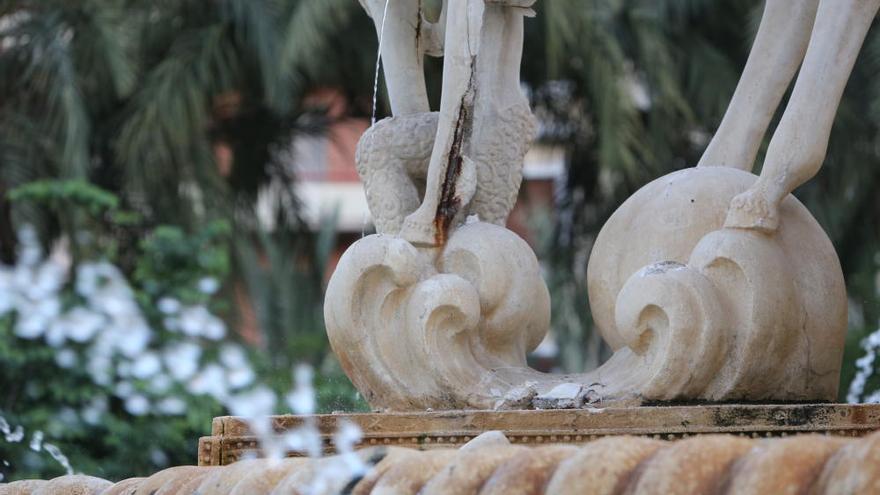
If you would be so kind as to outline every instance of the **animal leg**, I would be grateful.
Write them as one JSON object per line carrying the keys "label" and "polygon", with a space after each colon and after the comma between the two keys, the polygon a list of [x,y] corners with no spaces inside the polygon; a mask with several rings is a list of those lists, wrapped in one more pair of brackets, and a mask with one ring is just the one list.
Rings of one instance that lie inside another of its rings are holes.
{"label": "animal leg", "polygon": [[819,0],[767,0],[758,31],[745,67],[730,104],[720,125],[700,160],[697,166],[724,166],[750,171],[771,120],[804,57],[814,22]]}
{"label": "animal leg", "polygon": [[820,0],[814,28],[804,62],[783,117],[771,140],[761,175],[751,188],[732,200],[725,226],[772,232],[778,228],[780,203],[791,192],[816,174],[824,161],[831,129],[846,84],[867,32],[880,6],[880,0]]}
{"label": "animal leg", "polygon": [[437,125],[437,113],[420,113],[399,117],[387,118],[375,124],[363,135],[358,145],[356,157],[356,166],[365,186],[367,200],[377,231],[381,234],[398,235],[404,218],[418,207],[420,198],[417,183],[424,179]]}
{"label": "animal leg", "polygon": [[[381,57],[393,115],[400,116],[429,112],[429,107],[423,65],[423,56],[429,46],[420,42],[418,35],[424,22],[420,0],[376,0],[360,0],[362,6],[373,19],[377,35],[381,37]],[[381,31],[384,18],[384,33]],[[387,5],[388,13],[384,12]]]}

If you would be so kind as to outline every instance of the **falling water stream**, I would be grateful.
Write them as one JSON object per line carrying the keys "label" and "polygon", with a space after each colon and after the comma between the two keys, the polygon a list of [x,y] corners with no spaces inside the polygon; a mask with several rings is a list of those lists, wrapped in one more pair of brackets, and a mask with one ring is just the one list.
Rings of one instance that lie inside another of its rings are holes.
{"label": "falling water stream", "polygon": [[[68,475],[74,474],[74,471],[68,459],[57,446],[49,443],[43,443],[44,435],[42,431],[35,431],[29,444],[29,448],[37,453],[42,450],[46,452],[62,466]],[[13,430],[4,417],[0,415],[0,430],[6,442],[13,443],[19,443],[24,439],[25,435],[24,430],[20,424]],[[6,468],[10,466],[9,461],[3,460],[3,464]],[[3,478],[3,474],[0,472],[0,482]]]}
{"label": "falling water stream", "polygon": [[[382,55],[381,54],[383,44],[385,25],[389,8],[389,0],[385,0],[384,8],[378,36],[378,44],[375,68],[372,101],[371,126],[376,125],[378,87],[379,83],[380,71]],[[369,215],[365,212],[363,219],[362,233],[361,238],[366,237],[366,231]],[[370,136],[370,145],[372,145],[373,133]]]}
{"label": "falling water stream", "polygon": [[374,80],[372,105],[371,124],[372,125],[376,124],[377,102],[378,87],[381,61],[381,52],[383,43],[385,24],[387,17],[389,2],[389,0],[385,0],[385,4],[379,31],[378,45],[375,69]]}

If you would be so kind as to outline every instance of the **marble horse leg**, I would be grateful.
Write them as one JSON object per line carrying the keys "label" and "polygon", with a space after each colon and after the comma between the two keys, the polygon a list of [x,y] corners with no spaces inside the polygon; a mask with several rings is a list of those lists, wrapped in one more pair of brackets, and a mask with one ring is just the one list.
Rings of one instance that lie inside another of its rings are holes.
{"label": "marble horse leg", "polygon": [[761,144],[775,112],[804,58],[815,18],[819,0],[766,0],[760,25],[746,64],[729,106],[719,127],[700,160],[698,166],[722,166],[751,171]]}
{"label": "marble horse leg", "polygon": [[732,199],[725,227],[750,229],[767,232],[776,231],[779,223],[779,205],[786,196],[817,173],[824,161],[831,129],[842,95],[867,32],[880,6],[880,0],[821,0],[804,62],[782,119],[771,140],[761,175],[753,187]]}

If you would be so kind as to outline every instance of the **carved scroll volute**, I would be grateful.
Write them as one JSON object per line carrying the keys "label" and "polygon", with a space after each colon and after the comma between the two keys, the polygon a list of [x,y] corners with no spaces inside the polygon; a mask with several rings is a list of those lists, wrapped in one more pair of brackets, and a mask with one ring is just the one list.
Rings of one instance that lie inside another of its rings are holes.
{"label": "carved scroll volute", "polygon": [[644,398],[652,400],[668,400],[699,396],[713,379],[724,361],[722,356],[728,351],[729,319],[712,282],[694,268],[672,262],[649,265],[631,276],[618,296],[615,315],[618,329],[628,348],[634,354],[628,376],[615,376],[615,387],[628,388]]}
{"label": "carved scroll volute", "polygon": [[777,238],[748,230],[724,229],[707,234],[695,248],[687,265],[672,262],[653,264],[639,271],[627,281],[618,297],[616,308],[616,325],[639,368],[631,378],[615,377],[617,387],[631,383],[635,392],[649,400],[699,398],[713,400],[768,399],[785,389],[796,398],[798,389],[805,399],[811,392],[797,383],[801,376],[797,371],[810,369],[807,332],[803,304],[794,285],[795,276]]}
{"label": "carved scroll volute", "polygon": [[377,335],[369,331],[379,322],[369,322],[379,316],[369,313],[370,308],[379,308],[388,297],[417,281],[420,268],[418,263],[419,253],[410,245],[402,241],[382,243],[376,242],[377,238],[364,238],[344,253],[328,285],[324,305],[325,323],[331,347],[338,358],[343,369],[368,402],[373,403],[376,396],[387,396],[389,401],[406,403],[406,389],[401,388],[396,372],[385,363],[377,348]]}
{"label": "carved scroll volute", "polygon": [[341,259],[328,287],[325,303],[325,321],[331,344],[346,372],[371,405],[399,410],[433,408],[492,408],[510,389],[520,385],[506,370],[529,371],[524,356],[541,342],[549,326],[549,295],[541,277],[539,265],[527,244],[510,231],[492,224],[474,223],[457,229],[442,252],[419,250],[400,238],[378,235],[367,237],[355,243]]}
{"label": "carved scroll volute", "polygon": [[[449,391],[476,381],[483,370],[475,361],[471,345],[474,332],[480,322],[479,296],[473,286],[461,277],[453,274],[438,274],[414,286],[411,293],[406,296],[403,321],[386,334],[389,338],[384,339],[380,350],[388,361],[394,362],[398,374],[406,377],[406,386],[424,407],[436,407],[445,400],[460,407],[467,407],[468,403],[458,400]],[[408,357],[400,354],[405,348],[409,351]]]}
{"label": "carved scroll volute", "polygon": [[799,367],[808,368],[801,343],[805,339],[803,304],[794,286],[795,275],[790,266],[791,261],[780,246],[778,238],[752,231],[736,229],[723,229],[709,234],[702,239],[693,252],[689,264],[711,280],[726,307],[733,333],[725,338],[730,341],[731,357],[727,359],[715,383],[708,391],[707,398],[729,399],[734,398],[769,398],[786,386]]}
{"label": "carved scroll volute", "polygon": [[465,225],[456,231],[448,243],[439,264],[441,271],[460,274],[477,288],[482,319],[479,334],[480,345],[485,349],[486,364],[490,366],[525,366],[525,355],[536,348],[545,337],[550,323],[550,295],[541,275],[540,268],[530,247],[520,238],[503,228],[492,225]]}

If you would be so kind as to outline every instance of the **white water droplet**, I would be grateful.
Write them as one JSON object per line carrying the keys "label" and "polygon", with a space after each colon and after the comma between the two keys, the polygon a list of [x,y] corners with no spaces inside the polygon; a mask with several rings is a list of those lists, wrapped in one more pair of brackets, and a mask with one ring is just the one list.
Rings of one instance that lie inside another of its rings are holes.
{"label": "white water droplet", "polygon": [[44,436],[43,432],[38,430],[33,435],[30,442],[29,447],[32,451],[39,452],[41,449]]}
{"label": "white water droplet", "polygon": [[313,376],[313,371],[310,366],[302,365],[298,365],[295,371],[295,389],[286,396],[288,404],[296,414],[307,415],[314,414],[316,407],[316,394],[312,384]]}
{"label": "white water droplet", "polygon": [[21,425],[18,425],[14,430],[9,433],[5,434],[5,440],[10,443],[17,443],[22,441],[25,435],[24,431]]}
{"label": "white water droplet", "polygon": [[277,400],[274,392],[266,386],[259,386],[254,389],[244,393],[231,397],[227,402],[227,406],[232,414],[250,419],[269,416],[273,413]]}
{"label": "white water droplet", "polygon": [[68,459],[61,451],[58,447],[53,444],[47,443],[44,446],[44,450],[63,467],[68,475],[73,475],[74,471]]}

